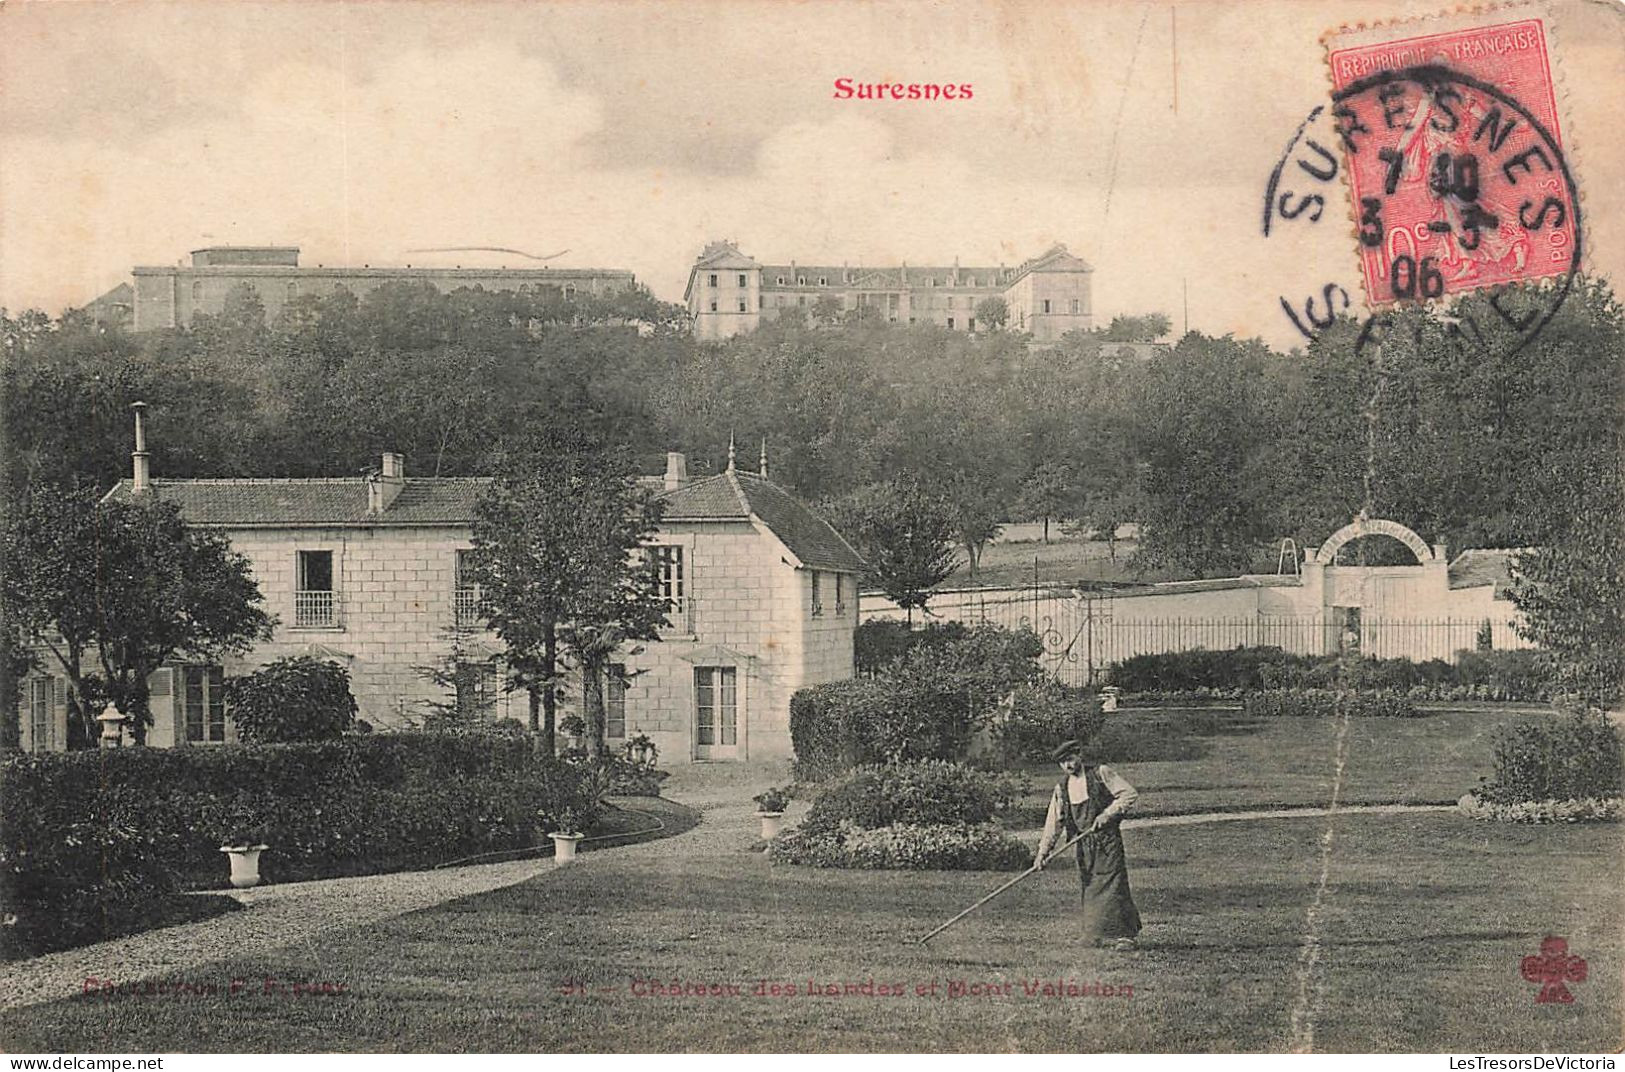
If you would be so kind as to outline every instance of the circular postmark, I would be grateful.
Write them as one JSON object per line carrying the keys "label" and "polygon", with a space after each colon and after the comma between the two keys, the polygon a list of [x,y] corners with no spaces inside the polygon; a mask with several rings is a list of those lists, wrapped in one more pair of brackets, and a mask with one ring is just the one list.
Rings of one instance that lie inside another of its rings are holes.
{"label": "circular postmark", "polygon": [[[1294,134],[1266,183],[1262,228],[1266,238],[1294,229],[1331,229],[1340,236],[1337,257],[1344,264],[1352,237],[1359,274],[1326,273],[1279,296],[1282,313],[1308,341],[1346,314],[1361,318],[1360,347],[1382,336],[1399,305],[1439,301],[1475,291],[1489,291],[1488,300],[1445,321],[1449,337],[1463,348],[1518,350],[1537,335],[1562,305],[1580,268],[1582,229],[1578,189],[1557,137],[1529,107],[1480,77],[1433,64],[1378,71],[1336,90],[1330,104],[1314,107]],[[1355,306],[1358,292],[1365,295],[1364,311]]]}

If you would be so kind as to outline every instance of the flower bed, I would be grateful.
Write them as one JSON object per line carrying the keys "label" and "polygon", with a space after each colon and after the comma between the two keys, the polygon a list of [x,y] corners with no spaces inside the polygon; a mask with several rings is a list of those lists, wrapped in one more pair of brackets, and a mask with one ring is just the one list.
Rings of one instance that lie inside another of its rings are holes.
{"label": "flower bed", "polygon": [[1023,870],[1031,864],[1032,849],[1006,834],[996,823],[919,825],[899,823],[867,830],[848,823],[835,830],[792,830],[769,843],[769,858],[774,861],[826,868],[897,870]]}
{"label": "flower bed", "polygon": [[1243,712],[1250,717],[1318,717],[1346,714],[1359,717],[1415,718],[1424,714],[1409,696],[1393,690],[1356,691],[1337,691],[1325,689],[1280,689],[1248,693],[1243,700]]}
{"label": "flower bed", "polygon": [[1606,821],[1619,821],[1625,809],[1625,800],[1619,797],[1603,798],[1581,798],[1510,803],[1502,803],[1486,800],[1473,793],[1466,793],[1457,803],[1458,810],[1474,820],[1529,824],[1547,824]]}

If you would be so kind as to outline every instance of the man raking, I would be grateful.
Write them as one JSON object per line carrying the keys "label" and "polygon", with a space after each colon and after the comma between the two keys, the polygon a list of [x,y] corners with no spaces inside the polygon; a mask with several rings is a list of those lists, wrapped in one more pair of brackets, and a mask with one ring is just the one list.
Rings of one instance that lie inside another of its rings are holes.
{"label": "man raking", "polygon": [[1082,887],[1082,932],[1087,943],[1110,944],[1120,951],[1134,950],[1142,924],[1130,890],[1120,826],[1121,819],[1139,797],[1134,787],[1104,764],[1092,765],[1085,763],[1083,743],[1075,741],[1060,745],[1051,753],[1065,774],[1053,791],[1042,837],[1035,856],[1034,867],[1040,869],[1048,863],[1051,849],[1063,835],[1069,843],[1076,838],[1076,856]]}

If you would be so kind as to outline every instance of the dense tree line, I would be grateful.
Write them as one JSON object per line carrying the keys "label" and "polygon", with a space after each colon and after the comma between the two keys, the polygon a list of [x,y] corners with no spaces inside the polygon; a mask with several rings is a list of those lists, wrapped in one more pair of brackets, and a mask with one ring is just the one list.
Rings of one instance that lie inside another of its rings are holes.
{"label": "dense tree line", "polygon": [[1622,405],[1620,307],[1604,284],[1582,281],[1552,322],[1528,345],[1462,346],[1451,325],[1486,302],[1469,296],[1446,316],[1403,312],[1376,345],[1361,346],[1358,323],[1337,323],[1302,352],[1278,354],[1257,341],[1192,333],[1154,350],[1138,344],[1169,330],[1165,316],[1117,317],[1106,330],[1072,333],[1053,348],[1031,349],[1025,335],[1000,329],[975,335],[929,326],[900,326],[818,305],[726,342],[698,342],[684,332],[682,312],[641,292],[600,300],[397,284],[364,295],[304,296],[270,323],[252,290],[236,291],[223,312],[184,329],[131,335],[72,314],[54,320],[32,312],[2,319],[5,490],[12,501],[38,480],[104,487],[129,471],[129,402],[148,401],[155,476],[353,475],[388,450],[404,451],[414,475],[489,473],[505,438],[539,428],[575,427],[628,448],[643,470],[657,473],[665,450],[685,450],[696,474],[720,470],[733,435],[746,465],[766,438],[772,477],[810,500],[831,502],[905,476],[948,504],[961,557],[972,563],[999,523],[1022,520],[1141,523],[1140,566],[1186,576],[1274,565],[1273,544],[1287,535],[1310,547],[1364,508],[1454,546],[1534,546],[1558,536],[1572,512],[1574,477],[1618,457]]}

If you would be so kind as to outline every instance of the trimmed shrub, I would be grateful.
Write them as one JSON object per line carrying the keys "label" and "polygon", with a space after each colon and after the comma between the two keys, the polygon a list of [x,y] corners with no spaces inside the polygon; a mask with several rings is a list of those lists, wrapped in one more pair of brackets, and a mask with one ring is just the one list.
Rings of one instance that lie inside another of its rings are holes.
{"label": "trimmed shrub", "polygon": [[823,779],[855,765],[929,758],[960,759],[967,753],[975,728],[991,715],[997,703],[1021,685],[1039,682],[1044,675],[1036,660],[1043,646],[1030,630],[1012,631],[993,626],[978,626],[943,642],[917,645],[876,677],[813,686],[798,691],[791,699],[791,734],[800,778]]}
{"label": "trimmed shrub", "polygon": [[329,740],[340,736],[352,727],[358,707],[350,690],[348,671],[338,663],[301,656],[279,659],[246,676],[231,679],[226,685],[226,699],[240,739],[245,742],[274,743]]}
{"label": "trimmed shrub", "polygon": [[885,619],[871,619],[859,624],[854,635],[854,650],[856,670],[860,677],[875,676],[919,646],[937,646],[965,637],[969,627],[957,621],[929,623],[917,629],[905,621]]}
{"label": "trimmed shrub", "polygon": [[1048,682],[1036,685],[1023,685],[1016,690],[1006,716],[993,724],[993,735],[1000,756],[1006,763],[1015,764],[1047,759],[1055,746],[1067,740],[1093,740],[1105,723],[1105,715],[1097,698]]}
{"label": "trimmed shrub", "polygon": [[1310,656],[1287,653],[1278,647],[1252,647],[1227,650],[1197,650],[1131,657],[1110,667],[1109,680],[1128,693],[1164,696],[1235,695],[1265,689],[1295,688],[1401,690],[1418,700],[1449,701],[1455,700],[1544,701],[1552,697],[1555,679],[1549,655],[1538,650],[1458,651],[1455,664],[1438,659],[1416,662],[1409,659],[1348,658],[1340,655]]}
{"label": "trimmed shrub", "polygon": [[134,749],[12,756],[0,768],[7,792],[0,795],[0,896],[15,920],[1,938],[9,956],[67,947],[128,930],[161,899],[177,889],[223,887],[228,872],[218,848],[246,827],[263,829],[270,847],[261,861],[268,880],[284,881],[425,867],[480,853],[529,847],[559,822],[561,809],[573,807],[586,824],[597,816],[597,798],[582,772],[555,761],[536,758],[527,740],[408,733],[351,735],[335,741],[202,748]]}
{"label": "trimmed shrub", "polygon": [[931,760],[856,768],[821,789],[800,829],[830,832],[847,825],[862,829],[874,829],[900,823],[919,825],[954,824],[979,824],[989,821],[1007,792],[995,776],[958,764]]}
{"label": "trimmed shrub", "polygon": [[768,854],[773,861],[811,866],[862,869],[942,870],[1024,870],[1030,865],[1033,850],[1010,836],[994,823],[920,826],[900,823],[876,829],[847,828],[834,831],[808,831],[803,827],[780,835],[769,843]]}
{"label": "trimmed shrub", "polygon": [[1622,751],[1619,731],[1598,711],[1583,711],[1548,719],[1529,719],[1499,729],[1494,740],[1494,773],[1476,789],[1476,796],[1487,803],[1501,805],[1611,798],[1622,796]]}
{"label": "trimmed shrub", "polygon": [[1347,714],[1358,717],[1415,718],[1423,714],[1407,695],[1389,689],[1364,692],[1319,689],[1275,689],[1249,693],[1243,698],[1243,713],[1251,717],[1321,717]]}

